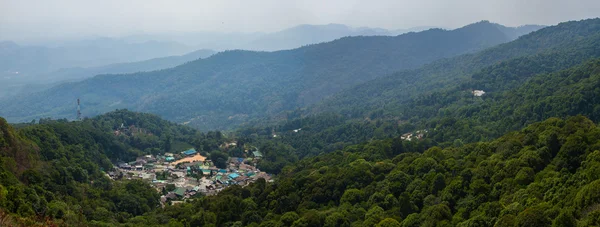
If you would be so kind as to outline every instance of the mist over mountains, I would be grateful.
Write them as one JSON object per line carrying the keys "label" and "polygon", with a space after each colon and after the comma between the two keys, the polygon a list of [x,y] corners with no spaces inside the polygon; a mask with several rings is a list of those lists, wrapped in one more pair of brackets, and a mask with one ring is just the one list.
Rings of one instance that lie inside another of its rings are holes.
{"label": "mist over mountains", "polygon": [[[262,51],[272,51],[297,48],[306,45],[330,41],[343,37],[366,35],[396,35],[408,32],[425,30],[430,27],[422,27],[390,31],[385,29],[364,27],[354,28],[339,24],[329,24],[327,25],[301,25],[273,33],[260,33],[180,32],[174,32],[162,34],[139,34],[119,38],[91,37],[79,40],[70,40],[38,41],[33,44],[18,44],[12,41],[0,41],[0,89],[0,96],[12,95],[22,92],[36,91],[60,82],[84,79],[98,74],[119,73],[128,73],[169,68],[199,58],[208,57],[206,50],[213,50],[217,51],[238,49]],[[151,60],[145,63],[128,64],[129,63]],[[172,58],[160,60],[154,58],[166,58],[172,56]],[[205,53],[198,55],[198,50]],[[145,65],[151,67],[135,67]],[[186,55],[179,58],[174,56]]]}
{"label": "mist over mountains", "polygon": [[[461,227],[600,226],[600,18],[590,18],[600,12],[600,2],[585,0],[586,5],[551,1],[464,1],[459,4],[447,1],[294,1],[211,2],[97,1],[24,1],[1,3],[0,37],[26,37],[17,41],[0,42],[0,226],[113,226],[302,227],[306,226],[345,227]],[[434,23],[461,28],[449,29],[426,27],[394,30],[371,27],[351,27],[343,24],[301,25],[271,33],[243,33],[256,28],[280,28],[282,24],[330,21],[383,27]],[[138,34],[125,37],[49,40],[53,37],[79,37],[96,33]],[[471,24],[483,16],[512,25],[528,22],[547,22],[550,26],[528,25],[510,27],[484,20]],[[201,31],[208,28],[233,32],[174,32],[169,30]],[[28,36],[47,43],[26,43]]]}
{"label": "mist over mountains", "polygon": [[262,51],[273,51],[297,48],[306,45],[331,41],[340,38],[350,36],[394,36],[410,32],[416,32],[426,30],[435,27],[427,26],[404,29],[389,30],[380,28],[362,27],[355,28],[341,24],[334,24],[316,25],[305,24],[270,33],[260,32],[248,33],[234,32],[230,33],[216,32],[175,32],[163,33],[130,35],[122,39],[129,41],[142,42],[152,40],[173,41],[200,48],[212,49],[217,51],[238,49]]}
{"label": "mist over mountains", "polygon": [[[40,117],[71,117],[73,110],[72,100],[78,97],[84,100],[83,108],[86,115],[91,116],[118,108],[124,108],[155,113],[174,121],[189,123],[205,129],[226,128],[260,117],[277,115],[281,112],[313,104],[328,96],[361,83],[398,71],[417,68],[434,60],[470,53],[513,40],[516,36],[535,30],[527,27],[509,28],[485,21],[453,30],[433,29],[417,33],[410,33],[397,36],[368,36],[348,37],[329,42],[311,45],[291,50],[271,52],[228,51],[170,69],[151,72],[122,75],[102,75],[80,82],[63,84],[41,92],[4,100],[0,103],[5,107],[0,114],[12,121],[27,120]],[[24,103],[31,108],[23,108]]]}

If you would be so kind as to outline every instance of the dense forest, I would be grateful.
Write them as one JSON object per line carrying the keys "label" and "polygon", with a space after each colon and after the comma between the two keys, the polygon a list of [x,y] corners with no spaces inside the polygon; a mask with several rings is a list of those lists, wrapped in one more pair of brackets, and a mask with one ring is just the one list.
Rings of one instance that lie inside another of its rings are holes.
{"label": "dense forest", "polygon": [[[144,110],[162,107],[163,114],[198,113],[196,108],[206,108],[223,119],[237,118],[230,115],[252,109],[273,114],[224,134],[218,131],[203,132],[188,126],[194,121],[177,124],[154,115],[121,109],[78,121],[44,118],[27,123],[11,124],[0,117],[0,226],[304,226],[600,226],[600,127],[596,125],[600,120],[600,18],[553,25],[510,42],[481,51],[435,61],[426,59],[473,51],[488,45],[490,40],[473,38],[468,45],[414,60],[408,70],[386,76],[382,65],[363,79],[376,78],[368,82],[338,93],[321,103],[306,108],[298,104],[303,92],[328,90],[326,85],[314,89],[306,84],[286,88],[272,66],[302,74],[269,53],[232,51],[167,70],[124,76],[98,76],[93,81],[110,84],[124,100],[139,100]],[[179,151],[193,147],[224,169],[228,157],[242,157],[246,149],[263,153],[256,167],[275,175],[274,181],[259,180],[244,187],[230,186],[215,195],[195,197],[183,203],[160,205],[158,190],[141,180],[111,180],[106,174],[117,162],[128,162],[142,155]],[[309,56],[314,81],[323,81],[330,77],[319,77],[347,64],[348,59],[330,60],[343,52],[333,46],[367,42],[357,54],[380,50],[395,39],[408,39],[421,46],[426,40],[415,40],[426,32],[386,38],[368,43],[369,37],[348,38],[291,51],[275,52],[286,59]],[[506,32],[485,22],[461,28],[464,33],[436,29],[427,32],[448,35],[456,39],[477,34],[482,27],[506,36]],[[224,91],[210,94],[222,101],[212,103],[205,95],[213,91],[192,87],[184,89],[179,85],[192,85],[204,70],[214,73],[210,86]],[[223,64],[219,59],[234,65],[244,63],[231,78],[223,80],[217,70]],[[237,89],[228,79],[262,83],[261,88]],[[132,89],[132,78],[146,76],[157,78],[164,72],[175,74],[157,81],[139,80]],[[247,77],[266,68],[272,70],[265,78]],[[154,95],[153,90],[159,88],[174,96]],[[218,122],[203,115],[196,122]],[[175,97],[172,108],[162,105]],[[234,141],[237,148],[222,148]],[[66,84],[85,91],[86,86]],[[323,70],[317,63],[333,65]],[[318,52],[321,47],[331,47],[330,51]],[[48,105],[38,100],[33,107]],[[112,91],[103,90],[101,94],[110,96]],[[475,90],[484,90],[485,94],[475,95]],[[195,96],[179,97],[187,92]],[[282,104],[287,99],[299,101]],[[13,106],[0,112],[12,111]],[[69,108],[60,107],[56,113]]]}
{"label": "dense forest", "polygon": [[61,118],[72,116],[74,96],[81,98],[83,114],[88,117],[119,108],[153,113],[177,122],[187,122],[203,130],[220,129],[229,129],[249,120],[268,116],[277,117],[281,111],[291,110],[313,104],[328,96],[361,83],[402,70],[413,69],[439,59],[475,52],[502,43],[508,42],[530,30],[512,30],[499,25],[484,21],[453,30],[433,29],[417,33],[409,33],[397,36],[364,36],[343,38],[330,42],[311,45],[291,50],[271,52],[259,52],[238,50],[221,52],[205,59],[198,60],[170,69],[123,75],[101,75],[81,82],[62,84],[38,93],[0,100],[0,115],[12,122],[29,121],[34,118],[47,117]]}
{"label": "dense forest", "polygon": [[[395,108],[417,97],[430,94],[440,89],[452,87],[469,80],[473,74],[479,73],[485,75],[485,69],[497,69],[499,64],[515,66],[522,64],[526,65],[528,71],[517,72],[516,76],[523,76],[528,72],[533,74],[546,72],[551,69],[562,69],[573,66],[593,57],[599,57],[598,46],[600,42],[600,19],[587,19],[589,20],[566,22],[554,26],[550,26],[520,37],[519,39],[474,53],[436,61],[414,70],[401,71],[388,76],[381,77],[340,92],[309,109],[308,113],[336,112],[346,116],[355,117],[368,116],[370,111],[381,109]],[[502,70],[496,74],[505,82],[512,83],[512,80],[503,77]],[[523,61],[524,58],[537,59],[543,59],[538,62],[531,62]],[[539,68],[547,71],[537,72]],[[470,89],[479,89],[475,86]],[[509,66],[503,69],[511,69]]]}
{"label": "dense forest", "polygon": [[[600,19],[563,23],[555,27],[549,27],[522,37],[516,41],[498,46],[473,55],[466,55],[431,64],[418,70],[403,72],[396,76],[377,79],[310,108],[289,112],[286,121],[264,125],[264,120],[238,131],[240,135],[258,137],[291,145],[295,149],[287,156],[295,155],[301,158],[340,149],[348,145],[375,139],[388,138],[419,130],[429,130],[429,137],[433,144],[441,146],[491,140],[508,132],[521,129],[525,125],[552,117],[563,117],[582,114],[596,121],[599,105],[597,88],[598,80],[598,59],[600,55]],[[430,82],[410,82],[409,87],[387,80],[405,81],[405,76],[426,77],[451,77],[454,73],[463,77],[442,85],[439,81],[451,80],[447,78],[432,78]],[[484,90],[487,94],[476,98],[471,92],[475,89]],[[414,89],[432,89],[419,95],[410,95]],[[291,131],[302,127],[300,132]],[[386,84],[373,85],[379,81]],[[579,39],[568,39],[576,35]],[[292,151],[284,148],[283,152]],[[279,136],[273,138],[273,133]]]}
{"label": "dense forest", "polygon": [[[346,147],[331,153],[305,158],[283,168],[274,183],[259,181],[247,187],[230,187],[216,196],[204,197],[193,202],[159,209],[157,205],[158,192],[142,181],[110,181],[102,172],[115,156],[105,148],[115,144],[130,146],[110,137],[111,133],[90,127],[91,120],[72,122],[46,120],[34,125],[18,125],[18,130],[2,121],[0,197],[2,210],[11,214],[2,218],[5,223],[32,225],[83,225],[100,226],[121,224],[125,226],[243,226],[247,225],[278,226],[532,226],[590,226],[599,224],[596,212],[598,181],[600,130],[592,121],[582,116],[563,119],[554,118],[533,124],[518,132],[508,134],[496,140],[442,148],[432,145],[431,140],[404,141],[399,138],[376,140]],[[129,121],[151,128],[163,124],[142,119],[152,115],[118,111],[98,118],[104,122],[136,116]],[[172,133],[174,138],[187,134]]]}
{"label": "dense forest", "polygon": [[[394,137],[419,130],[429,130],[428,137],[432,144],[444,147],[458,144],[491,140],[511,131],[518,130],[528,124],[541,121],[550,117],[565,117],[581,114],[595,121],[599,121],[600,105],[600,59],[596,59],[562,70],[557,70],[577,63],[582,57],[550,54],[539,57],[515,59],[483,70],[474,74],[472,79],[462,84],[415,98],[396,108],[381,109],[372,111],[363,119],[352,119],[339,114],[327,113],[286,121],[282,124],[263,127],[250,127],[238,130],[238,136],[249,139],[268,140],[276,144],[288,144],[292,149],[279,148],[276,154],[281,156],[302,158],[338,150],[349,145],[371,140]],[[266,158],[264,165],[274,171],[295,159]],[[471,93],[470,87],[484,88],[487,92],[484,96],[476,97]],[[561,64],[556,59],[569,59],[569,63]]]}
{"label": "dense forest", "polygon": [[431,147],[421,142],[406,142],[398,138],[381,140],[350,146],[332,153],[305,159],[285,168],[273,184],[258,182],[249,187],[232,187],[215,196],[206,197],[190,203],[155,211],[129,220],[126,226],[147,225],[212,226],[566,226],[595,226],[600,224],[598,208],[600,183],[598,170],[600,166],[600,128],[587,118],[579,116],[563,120],[556,118],[533,124],[518,132],[510,133],[493,141],[468,144],[450,148]]}
{"label": "dense forest", "polygon": [[[215,151],[226,138],[219,132],[201,133],[191,128],[171,123],[150,114],[136,113],[125,110],[119,110],[89,119],[73,122],[61,120],[42,119],[38,122],[16,125],[16,130],[1,117],[0,122],[0,226],[9,226],[19,224],[27,226],[33,225],[80,226],[122,222],[130,218],[156,209],[159,204],[159,194],[145,182],[139,180],[125,181],[111,181],[105,172],[111,170],[114,162],[135,160],[138,155],[179,151],[193,146],[210,151]],[[130,135],[116,136],[112,133],[121,125],[135,126],[139,133]],[[175,147],[182,143],[188,144],[180,148]],[[5,212],[16,216],[6,216]]]}

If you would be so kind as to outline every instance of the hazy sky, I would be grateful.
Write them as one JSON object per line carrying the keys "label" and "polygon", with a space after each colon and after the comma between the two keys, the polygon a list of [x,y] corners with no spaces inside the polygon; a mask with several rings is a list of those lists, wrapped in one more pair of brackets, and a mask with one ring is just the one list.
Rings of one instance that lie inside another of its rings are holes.
{"label": "hazy sky", "polygon": [[194,31],[252,32],[257,31],[274,31],[300,24],[316,24],[341,23],[356,27],[360,26],[379,27],[391,29],[407,28],[417,26],[435,26],[451,28],[459,27],[476,21],[487,20],[511,26],[526,24],[540,24],[551,25],[562,21],[582,19],[600,16],[600,0],[410,0],[371,0],[367,1],[351,0],[304,0],[300,1],[282,0],[210,0],[77,0],[0,0],[0,40],[10,39],[15,40],[54,38],[97,35],[104,36],[120,36],[145,32]]}

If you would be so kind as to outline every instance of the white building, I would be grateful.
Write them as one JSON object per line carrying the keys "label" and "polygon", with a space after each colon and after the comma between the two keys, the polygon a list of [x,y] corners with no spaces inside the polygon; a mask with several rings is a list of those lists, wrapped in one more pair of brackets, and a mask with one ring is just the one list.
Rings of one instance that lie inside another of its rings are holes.
{"label": "white building", "polygon": [[474,96],[480,97],[481,96],[485,94],[485,91],[481,90],[473,90],[472,92]]}

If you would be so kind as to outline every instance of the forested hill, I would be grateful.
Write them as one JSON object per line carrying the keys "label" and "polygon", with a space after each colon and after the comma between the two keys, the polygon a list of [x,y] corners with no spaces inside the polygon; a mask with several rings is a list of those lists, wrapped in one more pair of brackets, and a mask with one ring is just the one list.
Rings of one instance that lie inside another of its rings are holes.
{"label": "forested hill", "polygon": [[[403,110],[403,114],[420,116],[420,119],[414,118],[412,123],[437,129],[430,133],[430,138],[448,144],[458,141],[468,142],[493,139],[506,132],[519,129],[528,124],[540,121],[549,117],[563,117],[577,115],[583,115],[595,121],[600,121],[600,58],[596,58],[580,65],[567,69],[551,73],[541,73],[523,80],[520,85],[510,89],[502,89],[502,84],[508,85],[514,74],[506,73],[524,69],[509,64],[507,68],[502,69],[505,73],[504,79],[494,81],[488,78],[498,76],[493,73],[478,76],[487,77],[486,82],[488,86],[494,86],[497,90],[491,89],[490,93],[480,97],[476,97],[460,87],[434,93],[409,103]],[[538,72],[545,71],[538,68]],[[534,65],[539,62],[530,64]]]}
{"label": "forested hill", "polygon": [[[338,114],[322,114],[288,121],[284,124],[267,127],[248,128],[237,131],[240,137],[259,137],[277,144],[286,144],[294,149],[287,149],[282,145],[274,152],[265,147],[265,158],[262,168],[269,168],[271,172],[277,172],[290,161],[279,157],[290,157],[303,158],[331,152],[342,149],[346,146],[376,139],[396,137],[406,133],[414,133],[420,130],[427,130],[425,138],[426,144],[443,147],[456,146],[465,143],[489,141],[511,131],[519,130],[529,124],[541,121],[550,117],[564,117],[581,115],[600,122],[600,57],[570,68],[548,73],[542,73],[556,67],[560,68],[560,62],[550,61],[537,61],[545,59],[516,61],[499,65],[485,74],[476,74],[478,79],[468,84],[437,91],[408,102],[403,106],[393,109],[372,111],[367,120],[353,120]],[[468,85],[475,84],[496,88],[480,97],[474,97]],[[513,82],[516,86],[510,86],[516,72],[536,72],[540,74],[528,73],[526,77]],[[576,58],[561,58],[567,62]],[[540,67],[545,64],[550,68]]]}
{"label": "forested hill", "polygon": [[188,53],[184,55],[176,56],[171,56],[156,58],[136,62],[118,63],[94,67],[86,67],[64,68],[49,72],[30,74],[19,74],[19,76],[9,75],[5,75],[0,78],[0,97],[32,93],[40,91],[68,81],[80,81],[101,74],[118,74],[140,72],[150,71],[171,68],[182,64],[191,61],[201,58],[205,58],[215,53],[214,51],[204,49]]}
{"label": "forested hill", "polygon": [[[201,133],[191,128],[167,122],[154,115],[121,110],[81,121],[71,122],[64,120],[41,119],[39,123],[26,123],[12,126],[0,117],[0,226],[104,226],[117,220],[123,221],[129,218],[156,209],[159,205],[159,194],[148,183],[139,180],[125,181],[111,181],[103,171],[112,171],[114,161],[134,161],[139,155],[180,151],[191,147],[211,151],[218,149],[225,139],[219,132]],[[122,126],[135,133],[115,136],[113,132]]]}
{"label": "forested hill", "polygon": [[285,169],[273,184],[259,182],[247,187],[231,187],[216,196],[202,198],[191,203],[152,212],[129,221],[130,225],[165,226],[175,221],[193,226],[511,226],[595,226],[600,224],[598,205],[600,201],[600,128],[587,118],[579,116],[564,120],[552,118],[540,123],[533,124],[518,132],[510,133],[491,142],[475,143],[442,149],[438,147],[428,147],[416,142],[403,142],[400,138],[374,141],[347,147],[340,151],[303,160]]}
{"label": "forested hill", "polygon": [[[597,46],[600,36],[600,19],[590,19],[586,20],[566,22],[544,28],[508,43],[499,45],[474,54],[467,54],[452,58],[439,60],[414,70],[403,71],[388,76],[375,79],[338,93],[334,96],[324,101],[311,109],[311,113],[334,112],[354,117],[363,117],[368,114],[368,110],[378,109],[386,106],[394,108],[413,98],[433,92],[437,89],[451,87],[469,79],[471,75],[485,68],[520,57],[535,57],[540,54],[547,55],[554,54],[565,61],[563,66],[572,66],[585,60],[598,55]],[[578,56],[571,61],[570,55]]]}
{"label": "forested hill", "polygon": [[216,53],[214,50],[202,49],[182,55],[162,57],[142,61],[111,64],[102,66],[92,67],[64,68],[49,73],[41,74],[39,80],[48,81],[73,80],[80,80],[101,74],[118,74],[151,71],[175,67],[184,63],[202,58],[208,57]]}
{"label": "forested hill", "polygon": [[288,51],[268,52],[230,51],[217,54],[207,59],[199,60],[171,69],[152,72],[123,75],[102,75],[77,83],[63,84],[39,93],[0,101],[0,114],[10,121],[29,121],[34,118],[47,117],[73,117],[73,100],[81,97],[83,114],[87,116],[95,115],[117,108],[126,108],[138,111],[150,112],[178,122],[188,122],[203,129],[222,128],[239,124],[256,117],[275,114],[314,103],[336,92],[395,71],[415,68],[438,59],[477,51],[498,44],[510,41],[520,30],[527,33],[528,29],[510,29],[487,22],[480,22],[450,31],[435,29],[417,33],[409,33],[394,37],[348,37],[325,43],[312,45]]}
{"label": "forested hill", "polygon": [[179,55],[184,54],[193,50],[192,48],[177,42],[161,42],[157,41],[137,42],[130,42],[118,39],[108,38],[98,38],[94,39],[68,42],[55,47],[33,46],[22,46],[10,41],[0,41],[0,71],[4,77],[6,72],[30,75],[54,71],[61,68],[80,67],[91,67],[123,62],[140,61],[165,56]]}
{"label": "forested hill", "polygon": [[[600,34],[579,38],[543,52],[509,59],[463,75],[464,79],[448,82],[444,88],[433,89],[411,98],[409,90],[433,85],[407,83],[409,91],[385,85],[368,91],[371,95],[339,97],[337,101],[352,97],[354,101],[348,104],[325,106],[330,112],[302,117],[303,110],[288,114],[289,120],[279,124],[243,129],[238,131],[240,136],[258,136],[275,142],[291,145],[294,149],[277,149],[287,157],[295,156],[301,158],[334,151],[349,145],[376,139],[400,136],[405,133],[414,133],[419,130],[428,130],[427,137],[431,144],[444,147],[472,142],[488,141],[513,130],[518,130],[528,124],[552,117],[565,117],[581,114],[598,122],[600,110],[599,75],[600,67]],[[264,163],[272,167],[283,167],[286,160],[272,158],[266,158],[273,163]],[[486,92],[482,97],[475,97],[472,93],[473,89],[480,89]],[[600,28],[589,27],[579,30],[600,32]],[[547,28],[523,38],[528,38],[540,32],[547,33]],[[514,46],[516,41],[505,46]],[[302,129],[296,133],[294,129]]]}

